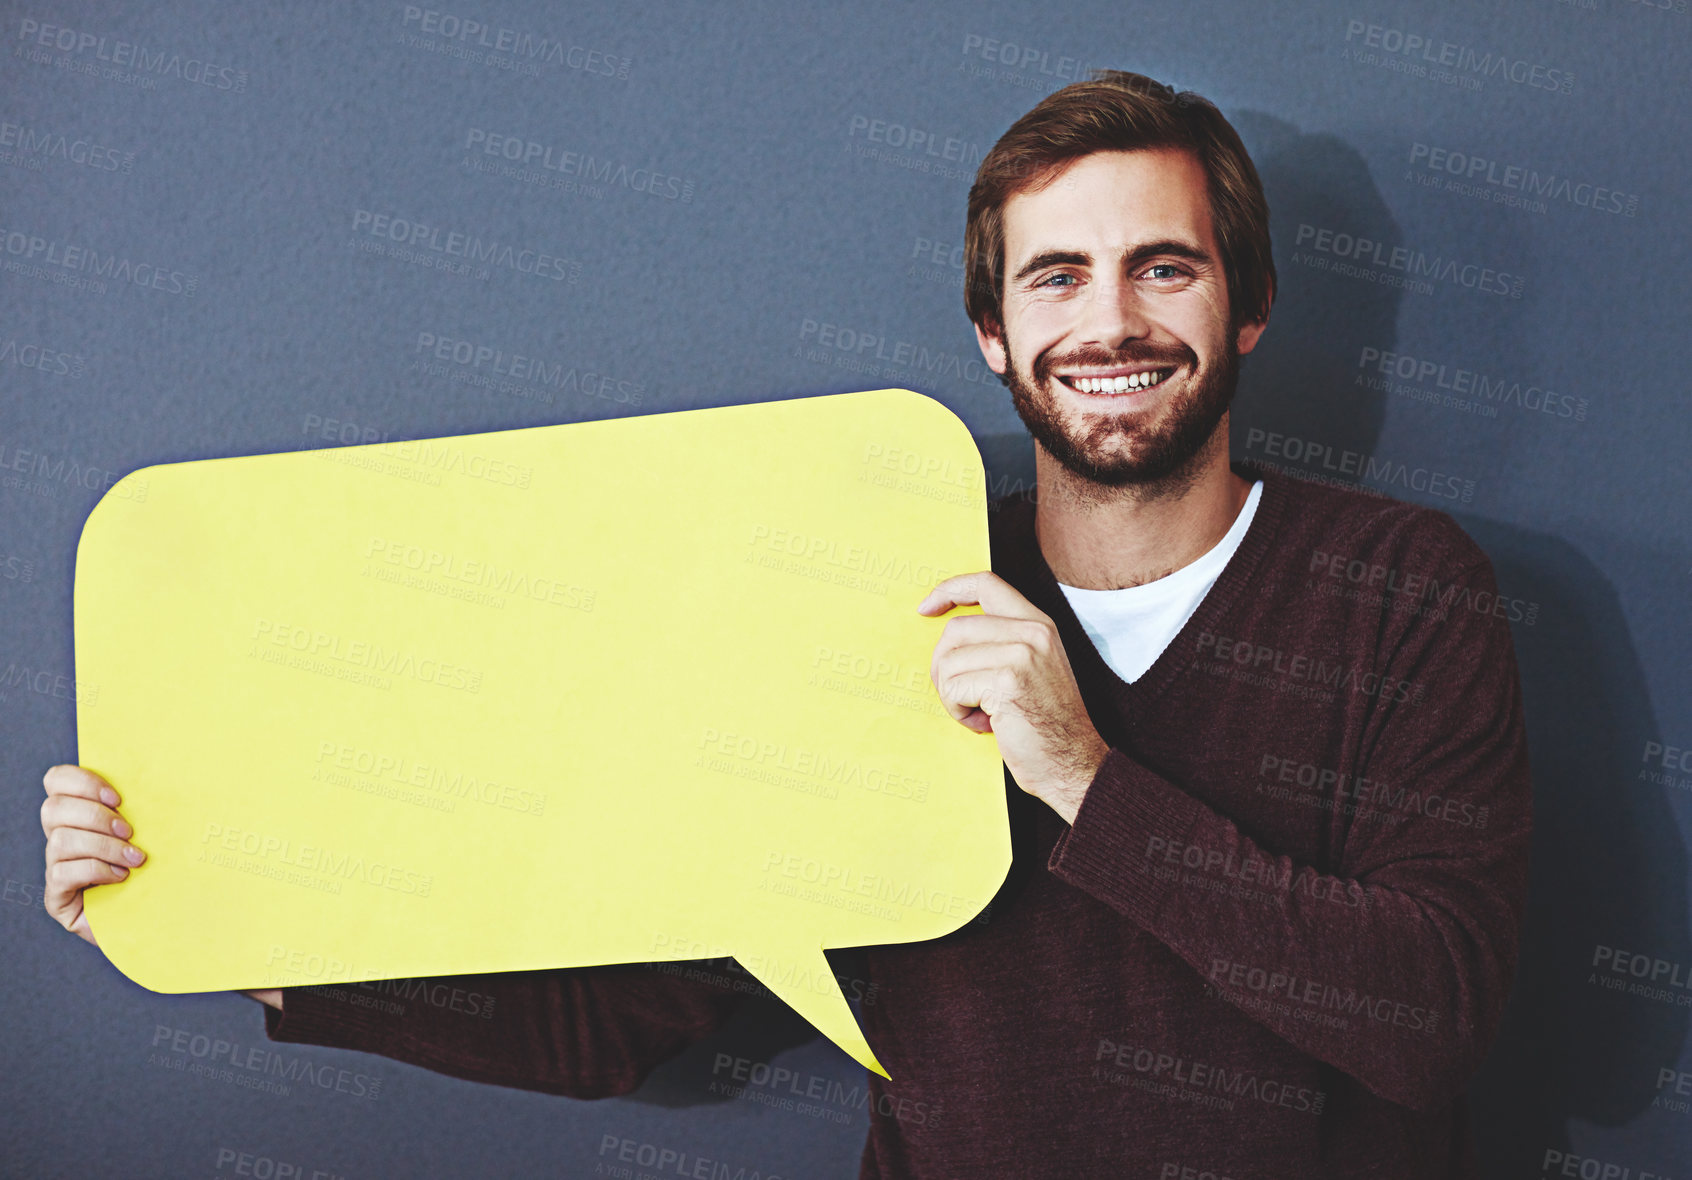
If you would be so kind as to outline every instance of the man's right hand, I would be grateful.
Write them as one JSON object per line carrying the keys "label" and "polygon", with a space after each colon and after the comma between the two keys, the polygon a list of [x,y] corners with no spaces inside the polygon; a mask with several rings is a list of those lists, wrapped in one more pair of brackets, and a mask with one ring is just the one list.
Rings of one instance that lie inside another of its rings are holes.
{"label": "man's right hand", "polygon": [[[99,774],[80,766],[63,764],[50,767],[43,778],[47,796],[41,808],[41,820],[46,840],[44,905],[51,918],[92,945],[98,945],[86,917],[82,892],[90,886],[110,884],[126,879],[131,868],[144,862],[146,854],[129,842],[134,830],[116,810],[121,797]],[[244,993],[280,1010],[282,1006],[281,989],[263,989]]]}

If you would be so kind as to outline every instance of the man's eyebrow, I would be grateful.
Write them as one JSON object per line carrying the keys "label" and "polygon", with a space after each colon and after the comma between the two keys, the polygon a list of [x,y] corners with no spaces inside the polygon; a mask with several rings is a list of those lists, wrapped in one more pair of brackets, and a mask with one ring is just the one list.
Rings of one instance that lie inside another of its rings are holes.
{"label": "man's eyebrow", "polygon": [[1034,273],[1049,266],[1060,265],[1090,265],[1092,261],[1091,255],[1081,251],[1059,250],[1047,250],[1033,256],[1012,278],[1012,282],[1019,282]]}
{"label": "man's eyebrow", "polygon": [[[1177,257],[1196,263],[1214,263],[1212,256],[1191,243],[1175,239],[1167,239],[1141,244],[1132,248],[1126,257],[1129,265],[1137,265],[1148,258],[1160,256]],[[1054,249],[1036,254],[1012,276],[1012,281],[1017,283],[1045,267],[1059,265],[1092,265],[1093,257],[1085,251]]]}

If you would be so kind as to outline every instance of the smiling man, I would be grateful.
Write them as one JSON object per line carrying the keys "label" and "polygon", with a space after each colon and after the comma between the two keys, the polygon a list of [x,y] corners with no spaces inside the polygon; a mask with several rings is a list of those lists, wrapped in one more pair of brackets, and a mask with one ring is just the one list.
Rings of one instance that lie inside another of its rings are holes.
{"label": "smiling man", "polygon": [[[995,741],[1005,764],[1016,860],[982,918],[941,939],[833,953],[890,1080],[869,1076],[854,1105],[869,1121],[862,1178],[1470,1177],[1476,1170],[1462,1092],[1494,1037],[1512,978],[1525,893],[1532,806],[1517,670],[1488,559],[1447,515],[1357,491],[1319,486],[1228,460],[1228,413],[1240,360],[1265,332],[1276,289],[1264,195],[1240,139],[1211,104],[1138,75],[1108,72],[1050,95],[1009,130],[982,163],[968,201],[966,311],[1036,443],[1037,486],[992,505],[992,569],[947,578],[914,608],[937,618],[962,602],[984,608],[943,622],[931,677],[952,718]],[[630,1092],[660,1063],[729,1018],[745,980],[692,978],[640,965],[471,976],[435,982],[481,995],[478,1019],[423,999],[379,1007],[355,989],[293,988],[262,994],[271,1039],[367,1050],[474,1080],[587,1099]],[[82,935],[80,888],[116,879],[127,828],[90,772],[56,766],[47,776],[48,912]]]}
{"label": "smiling man", "polygon": [[966,304],[980,344],[1036,442],[1037,489],[995,503],[992,570],[948,578],[918,608],[929,615],[977,602],[984,611],[946,621],[931,674],[953,718],[996,739],[1010,778],[1018,857],[986,930],[869,952],[870,977],[895,981],[899,998],[867,1019],[898,1097],[949,1102],[947,1131],[934,1136],[874,1127],[864,1176],[1469,1177],[1477,1170],[1462,1092],[1492,1042],[1512,979],[1526,888],[1532,806],[1518,676],[1489,561],[1448,515],[1356,491],[1317,486],[1228,459],[1228,413],[1240,362],[1265,332],[1276,290],[1265,198],[1244,145],[1213,105],[1136,75],[1107,71],[1050,96],[1011,128],[982,163],[968,203]]}

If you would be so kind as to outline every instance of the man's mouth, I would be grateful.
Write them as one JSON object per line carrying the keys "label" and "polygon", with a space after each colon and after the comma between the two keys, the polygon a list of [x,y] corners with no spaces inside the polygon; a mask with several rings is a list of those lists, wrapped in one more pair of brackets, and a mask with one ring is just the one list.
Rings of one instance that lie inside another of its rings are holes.
{"label": "man's mouth", "polygon": [[1151,388],[1161,383],[1176,371],[1174,367],[1131,370],[1124,368],[1112,370],[1099,370],[1083,373],[1062,373],[1054,374],[1061,383],[1081,393],[1110,395],[1134,392]]}

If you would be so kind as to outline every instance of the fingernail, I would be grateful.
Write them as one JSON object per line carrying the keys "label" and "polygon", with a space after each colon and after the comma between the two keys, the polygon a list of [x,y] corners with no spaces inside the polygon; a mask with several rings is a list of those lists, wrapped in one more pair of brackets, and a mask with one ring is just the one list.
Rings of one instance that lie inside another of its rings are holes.
{"label": "fingernail", "polygon": [[133,829],[126,821],[121,818],[114,818],[111,822],[111,827],[114,835],[121,839],[129,839],[133,834]]}
{"label": "fingernail", "polygon": [[100,791],[100,796],[103,802],[109,806],[115,806],[119,803],[119,798],[116,792],[109,787],[102,787]]}
{"label": "fingernail", "polygon": [[113,865],[111,868],[113,875],[120,877],[126,877],[129,870],[123,866]]}
{"label": "fingernail", "polygon": [[124,850],[124,856],[132,865],[139,865],[144,858],[144,854],[139,849],[132,846],[126,846]]}

